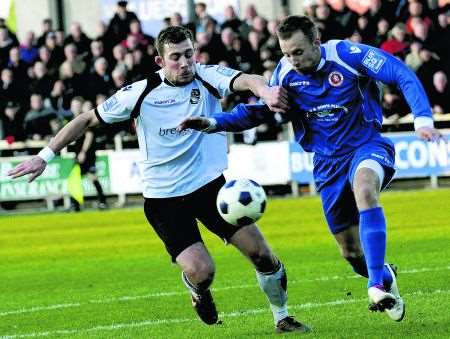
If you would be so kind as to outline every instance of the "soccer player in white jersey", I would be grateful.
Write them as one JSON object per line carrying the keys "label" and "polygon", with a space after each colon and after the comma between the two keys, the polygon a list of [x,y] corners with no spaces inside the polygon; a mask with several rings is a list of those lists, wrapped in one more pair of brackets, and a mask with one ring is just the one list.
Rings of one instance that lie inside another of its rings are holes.
{"label": "soccer player in white jersey", "polygon": [[100,123],[109,124],[134,118],[142,157],[141,166],[146,217],[164,244],[171,257],[182,269],[182,280],[191,293],[193,306],[201,319],[208,324],[219,323],[218,315],[210,290],[215,271],[213,260],[202,240],[196,221],[201,221],[209,230],[238,249],[255,266],[258,283],[268,298],[274,319],[276,332],[306,332],[310,329],[290,316],[287,309],[287,280],[284,266],[271,250],[256,224],[239,227],[227,224],[220,216],[215,205],[217,193],[225,182],[222,173],[227,166],[227,148],[225,133],[207,135],[193,130],[177,132],[176,128],[186,117],[199,116],[209,117],[210,113],[221,110],[219,98],[235,91],[249,90],[269,103],[273,110],[282,112],[287,109],[287,98],[277,89],[270,89],[261,76],[245,74],[222,66],[195,64],[193,42],[191,32],[181,27],[170,27],[160,32],[156,44],[159,55],[154,59],[161,69],[146,79],[123,88],[95,109],[80,115],[63,128],[38,155],[20,164],[8,174],[14,178],[30,174],[30,182],[41,174],[54,155],[89,128]]}
{"label": "soccer player in white jersey", "polygon": [[[416,133],[424,141],[436,141],[441,137],[440,132],[434,128],[431,109],[424,90],[414,73],[398,59],[374,47],[341,40],[331,40],[324,44],[320,43],[317,29],[311,20],[304,16],[292,16],[285,19],[278,28],[277,33],[284,56],[275,69],[271,84],[275,86],[282,86],[289,94],[293,104],[288,116],[292,123],[296,140],[307,152],[314,152],[314,177],[317,189],[320,193],[327,223],[339,246],[343,256],[358,274],[368,279],[369,308],[374,311],[384,311],[392,320],[401,321],[405,314],[405,304],[400,295],[396,278],[396,266],[385,263],[386,241],[386,223],[379,199],[380,192],[394,176],[395,149],[391,141],[380,134],[382,119],[379,89],[376,81],[397,85],[402,91],[413,113]],[[240,104],[229,113],[214,114],[211,118],[193,116],[179,126],[179,132],[191,127],[208,132],[223,131],[241,131],[258,125],[273,114],[266,105],[246,105]]]}

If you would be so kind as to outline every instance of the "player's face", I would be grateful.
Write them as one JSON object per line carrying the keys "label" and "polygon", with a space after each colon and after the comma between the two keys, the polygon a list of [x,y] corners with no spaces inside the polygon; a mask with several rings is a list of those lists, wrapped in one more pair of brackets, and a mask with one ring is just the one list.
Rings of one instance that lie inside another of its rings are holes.
{"label": "player's face", "polygon": [[164,45],[164,57],[157,57],[156,61],[159,66],[163,68],[165,76],[169,81],[176,85],[181,85],[189,83],[194,79],[195,70],[194,65],[194,49],[191,40],[187,39],[177,44],[169,43]]}
{"label": "player's face", "polygon": [[295,71],[302,74],[314,72],[320,61],[320,40],[316,39],[313,43],[302,31],[294,32],[291,37],[287,39],[280,39],[280,46],[283,53],[294,68]]}

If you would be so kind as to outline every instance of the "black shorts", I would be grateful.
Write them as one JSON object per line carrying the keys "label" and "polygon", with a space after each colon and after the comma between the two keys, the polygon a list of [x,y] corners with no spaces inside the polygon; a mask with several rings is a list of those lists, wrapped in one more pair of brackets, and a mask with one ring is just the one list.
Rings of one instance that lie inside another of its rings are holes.
{"label": "black shorts", "polygon": [[223,220],[217,210],[216,204],[216,200],[218,192],[225,182],[224,176],[221,176],[190,194],[184,196],[169,198],[145,198],[145,204],[144,209],[147,219],[163,242],[168,252],[171,256],[173,262],[182,251],[196,242],[203,242],[197,223],[197,219],[207,228],[226,242],[235,234],[239,227],[230,224]]}

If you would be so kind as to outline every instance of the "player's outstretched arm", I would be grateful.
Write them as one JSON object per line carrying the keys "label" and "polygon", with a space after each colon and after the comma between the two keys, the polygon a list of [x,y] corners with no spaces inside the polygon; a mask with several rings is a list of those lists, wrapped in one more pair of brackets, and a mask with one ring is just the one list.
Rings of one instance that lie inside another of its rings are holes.
{"label": "player's outstretched arm", "polygon": [[179,132],[183,131],[187,129],[193,129],[198,131],[209,132],[215,124],[214,120],[203,117],[190,117],[186,119],[183,122],[177,126],[177,131]]}
{"label": "player's outstretched arm", "polygon": [[207,133],[211,133],[223,131],[232,132],[240,132],[255,127],[272,118],[274,113],[269,109],[267,105],[259,104],[239,104],[229,112],[220,112],[212,114],[210,117],[190,117],[181,122],[177,129],[179,132],[189,128]]}
{"label": "player's outstretched arm", "polygon": [[264,77],[258,75],[252,74],[242,74],[237,77],[233,84],[233,91],[244,91],[249,90],[253,92],[256,96],[260,97],[269,108],[272,112],[286,113],[289,109],[289,98],[287,90],[281,86],[277,86],[269,87],[265,81]]}
{"label": "player's outstretched arm", "polygon": [[54,138],[50,141],[49,145],[39,152],[39,154],[34,156],[30,159],[23,162],[18,165],[7,173],[12,179],[30,174],[28,182],[32,182],[36,178],[44,171],[47,164],[60,150],[83,134],[89,127],[97,125],[99,121],[96,116],[94,110],[81,114],[74,119],[58,132]]}

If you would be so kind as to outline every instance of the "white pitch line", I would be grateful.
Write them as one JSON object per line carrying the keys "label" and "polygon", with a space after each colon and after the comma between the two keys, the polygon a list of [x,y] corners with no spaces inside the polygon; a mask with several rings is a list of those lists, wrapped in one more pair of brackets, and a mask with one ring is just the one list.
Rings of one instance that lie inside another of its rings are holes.
{"label": "white pitch line", "polygon": [[[183,318],[179,319],[171,319],[149,320],[139,322],[125,323],[121,323],[109,325],[102,325],[85,329],[67,329],[42,332],[37,332],[22,334],[16,334],[0,336],[0,339],[13,339],[39,337],[44,337],[54,335],[65,335],[87,333],[102,331],[113,331],[121,329],[139,328],[159,325],[164,324],[171,324],[189,322],[198,322],[198,318]],[[292,310],[316,308],[330,306],[337,306],[363,302],[367,302],[367,298],[362,298],[358,299],[340,299],[332,301],[319,303],[310,303],[291,305],[288,308]],[[219,318],[229,318],[242,316],[259,314],[268,312],[268,308],[259,308],[257,309],[252,309],[227,313],[220,313]],[[405,296],[422,296],[440,294],[450,294],[450,290],[442,290],[438,289],[430,292],[420,291],[405,294]]]}
{"label": "white pitch line", "polygon": [[[0,312],[0,317],[18,314],[30,313],[68,308],[74,308],[92,304],[104,304],[125,301],[129,301],[154,298],[185,295],[189,293],[186,289],[182,291],[164,292],[160,292],[134,296],[125,296],[112,298],[96,299],[88,300],[87,302],[67,303],[57,304],[45,306],[36,306],[32,307]],[[325,276],[312,279],[290,280],[288,281],[289,285],[308,282],[329,281],[351,279],[357,279],[362,277],[356,275],[349,276]],[[439,271],[450,270],[450,266],[443,266],[445,267],[425,268],[401,270],[400,274],[412,274]],[[246,284],[212,288],[212,291],[224,291],[234,289],[256,288],[258,284],[256,284]]]}

